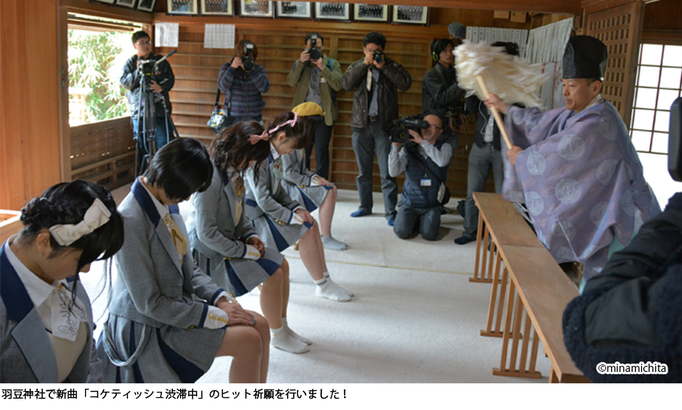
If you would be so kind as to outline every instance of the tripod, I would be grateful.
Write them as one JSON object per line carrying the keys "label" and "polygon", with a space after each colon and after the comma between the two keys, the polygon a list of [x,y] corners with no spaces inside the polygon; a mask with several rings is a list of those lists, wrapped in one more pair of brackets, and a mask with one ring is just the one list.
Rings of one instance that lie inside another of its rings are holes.
{"label": "tripod", "polygon": [[157,117],[156,112],[156,98],[155,94],[150,87],[152,82],[155,78],[154,74],[158,65],[168,57],[176,52],[176,49],[164,57],[156,61],[146,60],[141,63],[138,69],[141,75],[139,88],[140,96],[138,103],[137,117],[137,121],[134,125],[135,157],[135,175],[137,176],[144,172],[149,165],[151,160],[158,150],[158,146],[156,136],[158,122],[159,118],[163,118],[165,133],[165,145],[172,139],[172,135],[179,137],[167,109],[165,97],[161,96],[160,101],[164,113],[162,117]]}

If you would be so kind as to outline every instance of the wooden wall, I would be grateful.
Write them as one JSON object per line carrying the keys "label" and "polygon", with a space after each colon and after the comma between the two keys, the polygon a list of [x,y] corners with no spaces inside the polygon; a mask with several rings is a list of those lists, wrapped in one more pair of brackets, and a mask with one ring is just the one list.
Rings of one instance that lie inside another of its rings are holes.
{"label": "wooden wall", "polygon": [[650,43],[667,44],[682,45],[682,3],[678,0],[660,0],[660,1],[652,3],[646,5],[643,27],[642,40]]}
{"label": "wooden wall", "polygon": [[59,130],[59,106],[58,99],[60,79],[58,71],[58,55],[57,38],[54,34],[46,37],[45,33],[56,33],[58,22],[58,0],[40,0],[40,8],[31,2],[3,0],[0,10],[0,26],[2,30],[0,37],[0,136],[0,172],[2,179],[0,186],[0,209],[19,209],[24,206],[26,200],[38,195],[45,189],[61,180],[61,164]]}
{"label": "wooden wall", "polygon": [[[173,105],[173,119],[181,137],[198,137],[208,144],[215,136],[206,126],[215,97],[218,73],[223,63],[228,62],[233,54],[233,49],[204,49],[203,44],[204,23],[236,24],[236,40],[249,39],[256,44],[259,52],[257,63],[264,66],[271,84],[269,92],[263,95],[267,105],[263,113],[266,120],[283,111],[291,109],[294,91],[286,82],[286,77],[303,48],[303,38],[311,31],[317,31],[324,37],[325,53],[340,62],[343,73],[353,61],[362,57],[362,41],[366,33],[376,30],[387,36],[386,54],[403,65],[412,76],[412,87],[406,92],[399,92],[400,116],[413,115],[421,112],[421,81],[426,71],[432,67],[429,51],[431,41],[436,38],[448,37],[447,24],[455,20],[465,25],[494,26],[508,28],[530,28],[530,17],[527,23],[512,23],[507,20],[493,19],[493,11],[432,9],[432,21],[440,23],[427,26],[412,26],[388,24],[344,23],[282,19],[179,17],[156,13],[154,21],[178,21],[180,25],[180,38],[178,52],[169,59],[176,77],[176,85],[170,94]],[[334,129],[332,144],[331,180],[344,189],[356,189],[357,166],[351,142],[350,120],[352,108],[352,93],[342,90],[336,94],[339,105],[339,117]],[[464,134],[452,163],[448,183],[453,196],[465,196],[468,152],[473,138]],[[380,180],[378,166],[375,162],[374,189],[380,192]],[[164,56],[173,48],[162,48],[155,51]],[[402,186],[402,175],[398,181]],[[406,29],[411,35],[405,35]]]}

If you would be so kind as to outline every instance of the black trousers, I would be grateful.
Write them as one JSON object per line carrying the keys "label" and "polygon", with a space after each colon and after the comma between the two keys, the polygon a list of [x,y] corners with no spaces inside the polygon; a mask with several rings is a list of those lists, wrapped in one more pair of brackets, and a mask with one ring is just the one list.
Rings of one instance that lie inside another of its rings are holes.
{"label": "black trousers", "polygon": [[310,159],[314,146],[316,167],[315,173],[323,178],[329,180],[330,168],[329,145],[332,135],[333,126],[328,126],[322,121],[315,130],[313,143],[307,147],[305,151],[306,155],[306,165],[309,170],[310,168]]}

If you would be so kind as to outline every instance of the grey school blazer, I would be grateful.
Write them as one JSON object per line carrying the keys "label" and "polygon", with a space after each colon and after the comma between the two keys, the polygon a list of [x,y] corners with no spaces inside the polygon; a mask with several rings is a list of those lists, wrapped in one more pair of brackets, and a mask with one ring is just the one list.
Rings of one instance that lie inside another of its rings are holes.
{"label": "grey school blazer", "polygon": [[[162,220],[151,220],[133,194],[143,189],[138,179],[134,184],[131,193],[123,201],[118,209],[124,219],[125,239],[122,249],[113,257],[119,275],[114,288],[109,312],[133,321],[159,328],[165,325],[169,325],[180,328],[203,327],[208,310],[207,304],[194,298],[202,299],[213,305],[216,298],[223,289],[218,286],[195,266],[189,250],[182,263],[173,255],[177,255],[172,237]],[[184,223],[178,214],[170,214],[183,231]],[[144,208],[153,209],[154,203],[144,204]]]}
{"label": "grey school blazer", "polygon": [[[243,258],[246,253],[246,239],[257,234],[243,210],[239,220],[235,220],[236,208],[239,198],[230,184],[223,184],[219,171],[214,165],[214,170],[211,185],[206,191],[194,194],[191,200],[194,206],[190,217],[187,222],[192,247],[211,258]],[[235,172],[233,168],[229,168],[227,174],[231,175]],[[196,216],[198,212],[202,217]]]}
{"label": "grey school blazer", "polygon": [[[274,219],[277,223],[289,224],[292,220],[294,211],[300,204],[292,199],[290,197],[282,186],[279,178],[274,175],[274,167],[283,167],[280,161],[273,161],[272,167],[268,158],[260,163],[248,168],[245,174],[246,198],[246,204],[245,209],[246,215],[249,219],[253,220],[264,214],[268,215]],[[255,180],[254,167],[258,167],[258,181]]]}
{"label": "grey school blazer", "polygon": [[[56,358],[50,341],[43,324],[31,300],[25,287],[4,252],[4,246],[0,245],[0,383],[58,383],[58,375]],[[83,323],[87,328],[88,333],[85,346],[65,382],[86,383],[90,367],[92,343],[93,321],[90,301],[86,291],[78,281],[76,295],[82,301],[86,310],[88,321]]]}

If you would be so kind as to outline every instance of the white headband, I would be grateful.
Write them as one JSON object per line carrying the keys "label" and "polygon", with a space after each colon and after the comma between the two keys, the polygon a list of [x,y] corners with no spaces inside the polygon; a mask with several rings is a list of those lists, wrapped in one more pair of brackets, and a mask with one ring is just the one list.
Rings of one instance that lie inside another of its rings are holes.
{"label": "white headband", "polygon": [[91,233],[109,221],[111,213],[98,197],[86,212],[82,221],[77,224],[73,224],[55,225],[49,228],[50,233],[61,246],[68,246],[82,237]]}

